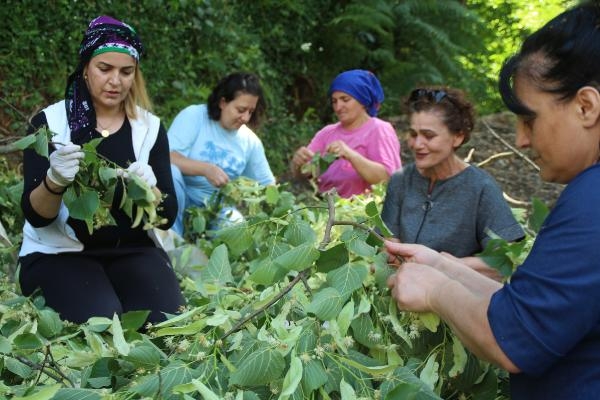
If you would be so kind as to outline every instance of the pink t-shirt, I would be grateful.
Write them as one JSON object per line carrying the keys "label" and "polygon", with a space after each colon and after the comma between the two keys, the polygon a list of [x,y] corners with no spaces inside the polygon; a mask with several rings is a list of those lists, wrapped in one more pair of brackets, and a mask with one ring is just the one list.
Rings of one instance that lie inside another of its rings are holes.
{"label": "pink t-shirt", "polygon": [[[317,133],[308,146],[311,151],[324,154],[329,143],[338,140],[342,140],[351,148],[369,160],[382,164],[390,175],[401,167],[400,152],[400,144],[396,133],[391,124],[380,119],[373,117],[359,128],[354,130],[346,130],[339,122],[325,127]],[[334,187],[340,196],[347,198],[355,194],[360,194],[370,190],[370,184],[361,177],[349,161],[341,158],[332,163],[326,171],[318,177],[320,191],[324,192]]]}

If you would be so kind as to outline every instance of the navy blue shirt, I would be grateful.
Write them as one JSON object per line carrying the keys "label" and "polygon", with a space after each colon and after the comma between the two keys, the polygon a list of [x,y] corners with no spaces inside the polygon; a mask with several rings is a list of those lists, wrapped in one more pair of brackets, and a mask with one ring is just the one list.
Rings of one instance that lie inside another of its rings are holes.
{"label": "navy blue shirt", "polygon": [[493,295],[488,310],[488,317],[492,331],[499,345],[507,356],[522,372],[511,376],[511,392],[513,400],[524,399],[586,399],[598,398],[600,391],[600,165],[595,165],[585,170],[569,183],[559,198],[555,207],[546,219],[526,260],[514,273],[509,283]]}

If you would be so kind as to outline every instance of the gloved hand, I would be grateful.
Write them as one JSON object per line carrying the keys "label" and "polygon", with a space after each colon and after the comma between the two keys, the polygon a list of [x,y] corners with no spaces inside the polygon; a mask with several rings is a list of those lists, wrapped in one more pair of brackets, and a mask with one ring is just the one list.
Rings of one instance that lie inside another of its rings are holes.
{"label": "gloved hand", "polygon": [[49,156],[50,167],[47,171],[47,178],[57,185],[65,187],[73,182],[77,173],[78,173],[80,161],[84,156],[80,146],[70,142],[65,145],[58,148],[53,152]]}
{"label": "gloved hand", "polygon": [[134,174],[138,176],[148,184],[151,188],[157,185],[157,180],[151,166],[147,164],[136,161],[131,164],[123,174],[124,177],[127,178],[131,175]]}

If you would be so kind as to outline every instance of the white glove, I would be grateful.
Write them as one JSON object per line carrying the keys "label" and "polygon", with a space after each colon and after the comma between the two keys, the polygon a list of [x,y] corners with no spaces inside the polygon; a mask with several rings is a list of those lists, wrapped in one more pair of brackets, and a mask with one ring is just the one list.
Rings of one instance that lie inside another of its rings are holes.
{"label": "white glove", "polygon": [[151,166],[147,164],[136,161],[131,164],[124,173],[123,176],[127,179],[132,173],[138,176],[145,181],[147,185],[151,188],[157,185],[157,180]]}
{"label": "white glove", "polygon": [[59,186],[66,187],[74,181],[75,177],[79,170],[80,161],[84,156],[80,146],[70,142],[65,145],[60,147],[49,155],[50,168],[47,171],[47,177],[54,183]]}

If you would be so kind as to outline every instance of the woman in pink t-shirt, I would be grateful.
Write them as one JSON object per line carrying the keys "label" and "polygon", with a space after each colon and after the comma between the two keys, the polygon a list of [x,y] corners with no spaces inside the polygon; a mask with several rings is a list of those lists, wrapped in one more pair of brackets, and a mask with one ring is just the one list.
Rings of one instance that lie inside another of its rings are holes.
{"label": "woman in pink t-shirt", "polygon": [[302,166],[311,161],[317,152],[323,155],[327,153],[333,154],[338,158],[317,178],[320,192],[325,192],[335,188],[340,196],[346,198],[369,191],[372,185],[380,182],[387,181],[393,172],[401,168],[400,145],[397,135],[391,124],[376,117],[379,107],[385,97],[380,83],[373,73],[363,70],[351,70],[339,74],[332,83],[328,91],[334,112],[340,122],[328,125],[318,132],[308,146],[302,146],[294,154],[291,165],[292,171],[295,177],[311,177],[301,172]]}

